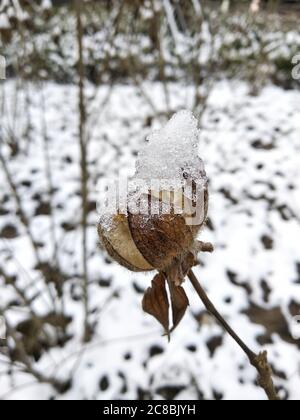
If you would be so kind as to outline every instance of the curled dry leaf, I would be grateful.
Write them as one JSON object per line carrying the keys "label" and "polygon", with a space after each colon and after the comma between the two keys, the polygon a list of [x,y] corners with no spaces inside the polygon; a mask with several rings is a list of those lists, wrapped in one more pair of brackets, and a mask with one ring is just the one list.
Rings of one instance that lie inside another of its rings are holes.
{"label": "curled dry leaf", "polygon": [[170,279],[168,279],[172,312],[173,324],[171,331],[170,329],[169,310],[170,306],[166,286],[167,283],[165,274],[159,273],[152,281],[152,285],[145,293],[142,305],[144,311],[157,319],[163,327],[163,328],[170,339],[170,332],[174,331],[179,324],[183,317],[189,304],[189,301],[184,290],[181,286],[176,286],[174,282]]}
{"label": "curled dry leaf", "polygon": [[171,301],[172,307],[173,325],[171,332],[175,330],[181,321],[184,316],[187,309],[189,305],[189,301],[187,296],[184,290],[181,286],[176,286],[174,282],[172,280],[168,280],[169,287],[170,291]]}
{"label": "curled dry leaf", "polygon": [[152,281],[152,287],[148,288],[144,296],[142,304],[143,310],[147,313],[155,317],[160,323],[163,327],[167,335],[169,336],[169,304],[168,297],[166,289],[166,281],[164,276],[161,272],[160,274],[156,275]]}

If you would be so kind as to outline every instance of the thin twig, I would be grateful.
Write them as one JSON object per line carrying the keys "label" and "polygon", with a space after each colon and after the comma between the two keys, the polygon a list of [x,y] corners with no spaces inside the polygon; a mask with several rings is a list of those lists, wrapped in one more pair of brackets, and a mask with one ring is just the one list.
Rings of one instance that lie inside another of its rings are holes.
{"label": "thin twig", "polygon": [[59,380],[53,377],[47,376],[40,372],[41,371],[36,370],[30,358],[27,354],[24,346],[22,341],[18,337],[16,332],[14,329],[9,323],[7,319],[2,311],[0,311],[1,315],[5,318],[5,322],[6,326],[7,336],[13,340],[15,347],[18,352],[19,360],[23,366],[24,372],[29,374],[35,378],[39,383],[43,383],[51,385],[55,389],[59,392],[67,388],[67,383]]}
{"label": "thin twig", "polygon": [[81,221],[82,235],[82,253],[83,275],[83,295],[85,319],[84,322],[84,334],[83,339],[85,343],[91,339],[90,335],[88,299],[88,263],[87,240],[88,199],[88,181],[89,177],[88,168],[88,157],[86,133],[86,121],[87,117],[84,90],[84,83],[85,73],[83,53],[83,36],[84,34],[82,20],[82,0],[75,0],[75,7],[77,26],[78,65],[78,84],[79,106],[79,134],[81,178],[82,219]]}
{"label": "thin twig", "polygon": [[[39,254],[39,246],[31,230],[30,221],[25,212],[23,206],[21,197],[19,194],[16,183],[14,181],[11,173],[5,158],[0,148],[0,164],[1,164],[9,186],[16,203],[18,214],[19,219],[25,228],[28,237],[31,243],[35,256],[37,262],[41,272],[45,279],[46,288],[54,308],[56,307],[56,303],[54,294],[52,292],[50,285],[47,284],[47,274],[43,268],[42,261]],[[1,138],[0,140],[0,147],[1,145]]]}
{"label": "thin twig", "polygon": [[59,269],[58,252],[58,247],[56,235],[56,227],[53,201],[54,189],[51,160],[50,158],[49,141],[48,130],[46,118],[46,101],[43,82],[41,85],[41,99],[42,121],[42,136],[44,152],[45,168],[45,173],[47,180],[47,185],[50,208],[50,232],[52,240],[53,250],[53,260],[57,268]]}
{"label": "thin twig", "polygon": [[49,140],[47,123],[46,118],[46,100],[44,90],[44,86],[41,82],[41,106],[42,114],[41,118],[42,128],[42,136],[44,153],[45,167],[45,173],[47,181],[48,197],[50,209],[50,234],[52,243],[53,251],[53,264],[56,274],[55,286],[56,288],[58,298],[60,298],[61,313],[64,314],[64,303],[63,284],[63,280],[61,268],[59,263],[58,244],[56,233],[56,221],[55,217],[54,194],[54,186],[53,182],[52,169],[49,146]]}
{"label": "thin twig", "polygon": [[246,354],[252,366],[255,367],[258,373],[258,383],[264,390],[269,400],[276,401],[280,400],[275,388],[272,378],[272,369],[267,359],[267,352],[263,352],[257,355],[251,350],[235,332],[229,325],[222,316],[217,310],[209,298],[192,270],[190,270],[188,276],[193,286],[209,313],[211,313],[220,323],[224,328],[237,343]]}

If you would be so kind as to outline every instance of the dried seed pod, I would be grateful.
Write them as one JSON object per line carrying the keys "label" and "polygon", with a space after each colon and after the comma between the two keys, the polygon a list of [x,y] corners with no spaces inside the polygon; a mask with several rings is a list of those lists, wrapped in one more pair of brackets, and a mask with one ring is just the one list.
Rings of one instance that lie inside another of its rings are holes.
{"label": "dried seed pod", "polygon": [[129,225],[133,240],[137,247],[148,262],[156,269],[161,270],[165,269],[172,264],[173,260],[180,255],[193,244],[194,239],[191,228],[185,224],[185,220],[183,216],[172,213],[170,214],[165,214],[149,216],[129,214],[128,219]]}
{"label": "dried seed pod", "polygon": [[[156,270],[160,273],[155,276],[151,287],[147,289],[143,302],[143,309],[157,319],[163,326],[168,335],[180,322],[188,306],[188,299],[181,285],[185,277],[195,262],[195,256],[199,250],[212,251],[211,247],[197,241],[197,235],[206,222],[208,207],[208,184],[203,163],[197,154],[198,129],[196,119],[188,112],[184,111],[175,115],[165,128],[151,136],[148,144],[139,156],[134,183],[138,184],[138,180],[143,180],[146,184],[137,192],[136,184],[128,193],[125,214],[115,209],[113,213],[102,215],[98,228],[98,232],[103,245],[110,256],[120,264],[130,270],[139,272]],[[172,310],[173,329],[169,325],[169,310],[170,306]],[[158,189],[154,185],[151,180],[163,180]],[[166,289],[167,284],[170,292],[170,303]],[[148,211],[134,211],[141,208]]]}
{"label": "dried seed pod", "polygon": [[207,202],[203,203],[205,212],[200,225],[190,226],[186,223],[186,219],[192,214],[176,214],[173,206],[168,214],[133,214],[129,212],[128,215],[119,214],[110,216],[110,220],[107,224],[107,218],[100,220],[98,227],[98,232],[102,243],[110,256],[120,264],[128,269],[132,271],[137,271],[166,270],[177,259],[187,251],[193,247],[194,242],[199,230],[205,222],[207,211]]}

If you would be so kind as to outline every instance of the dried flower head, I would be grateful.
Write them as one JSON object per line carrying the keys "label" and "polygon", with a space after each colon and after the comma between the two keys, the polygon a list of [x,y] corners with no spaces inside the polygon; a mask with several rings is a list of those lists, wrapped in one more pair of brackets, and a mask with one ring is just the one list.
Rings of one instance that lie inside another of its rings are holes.
{"label": "dried flower head", "polygon": [[198,156],[198,136],[197,121],[189,111],[182,111],[174,115],[164,128],[150,135],[145,146],[140,152],[137,163],[135,176],[127,195],[125,210],[117,207],[114,212],[101,214],[98,232],[102,243],[111,257],[123,266],[132,271],[149,271],[156,270],[160,273],[154,277],[151,288],[146,291],[143,302],[143,309],[155,317],[163,326],[169,335],[170,330],[169,323],[169,302],[166,286],[168,284],[173,315],[173,329],[177,326],[184,314],[188,305],[188,299],[181,285],[190,269],[195,263],[197,253],[202,250],[213,250],[195,239],[206,221],[208,208],[208,184],[202,160]]}

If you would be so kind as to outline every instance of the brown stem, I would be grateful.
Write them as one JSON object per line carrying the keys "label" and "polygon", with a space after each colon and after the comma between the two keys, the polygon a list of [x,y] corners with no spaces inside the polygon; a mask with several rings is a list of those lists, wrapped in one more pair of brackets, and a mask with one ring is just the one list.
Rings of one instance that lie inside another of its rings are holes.
{"label": "brown stem", "polygon": [[[0,164],[1,164],[9,186],[16,203],[19,218],[25,229],[32,246],[38,266],[45,279],[45,283],[47,286],[47,291],[54,308],[56,307],[56,301],[50,285],[48,284],[47,277],[47,270],[43,268],[43,263],[40,257],[39,250],[39,246],[31,230],[30,221],[25,212],[22,201],[12,174],[10,170],[7,162],[0,149]],[[0,146],[1,144],[2,138],[0,138]]]}
{"label": "brown stem", "polygon": [[212,303],[192,270],[189,271],[188,276],[193,286],[209,313],[213,315],[236,342],[246,354],[252,366],[255,367],[258,373],[258,383],[264,390],[269,400],[274,401],[280,400],[275,388],[272,378],[272,369],[267,359],[267,352],[263,352],[257,355],[251,350],[235,332],[225,320]]}
{"label": "brown stem", "polygon": [[89,178],[88,167],[88,155],[86,133],[86,124],[87,116],[84,89],[85,70],[83,52],[83,41],[84,31],[82,19],[83,4],[82,0],[75,0],[74,3],[76,15],[77,29],[78,62],[78,85],[79,107],[79,135],[80,157],[81,179],[81,188],[82,210],[81,224],[82,230],[82,253],[83,275],[83,297],[85,318],[84,321],[84,334],[83,341],[86,342],[90,341],[91,337],[91,331],[89,321],[88,281],[88,262],[87,239],[88,215],[88,182]]}

